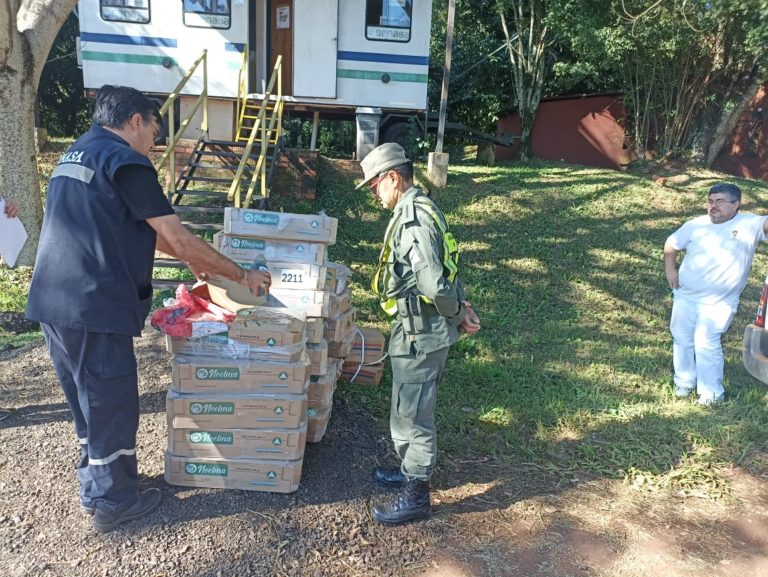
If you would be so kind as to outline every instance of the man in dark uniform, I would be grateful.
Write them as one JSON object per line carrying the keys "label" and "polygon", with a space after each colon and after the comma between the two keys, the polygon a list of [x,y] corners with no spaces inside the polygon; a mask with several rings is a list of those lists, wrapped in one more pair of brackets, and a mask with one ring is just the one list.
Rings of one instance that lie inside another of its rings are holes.
{"label": "man in dark uniform", "polygon": [[437,205],[419,189],[413,186],[413,168],[399,144],[386,143],[373,150],[361,162],[365,180],[358,187],[368,185],[384,208],[394,211],[385,236],[377,272],[372,283],[373,290],[380,296],[384,310],[394,318],[389,346],[393,382],[390,418],[391,435],[402,465],[392,469],[377,467],[374,471],[374,479],[382,485],[403,487],[403,492],[391,501],[373,507],[373,518],[383,525],[396,525],[410,521],[428,518],[430,514],[429,481],[435,466],[437,453],[434,411],[438,386],[444,370],[450,346],[457,341],[462,332],[473,334],[480,329],[480,321],[464,297],[463,287],[458,275],[458,249],[444,217]]}
{"label": "man in dark uniform", "polygon": [[159,489],[139,491],[136,454],[136,436],[139,414],[136,362],[132,337],[140,335],[151,305],[153,260],[155,248],[186,262],[196,275],[216,274],[239,282],[256,291],[270,287],[269,273],[245,271],[185,229],[169,204],[157,179],[157,174],[147,156],[159,132],[161,120],[156,106],[137,90],[125,87],[103,86],[96,101],[91,130],[77,140],[61,158],[50,179],[43,224],[28,303],[27,318],[40,322],[52,361],[74,419],[82,454],[77,470],[80,486],[80,500],[83,510],[94,515],[93,527],[101,533],[151,512],[161,503]]}

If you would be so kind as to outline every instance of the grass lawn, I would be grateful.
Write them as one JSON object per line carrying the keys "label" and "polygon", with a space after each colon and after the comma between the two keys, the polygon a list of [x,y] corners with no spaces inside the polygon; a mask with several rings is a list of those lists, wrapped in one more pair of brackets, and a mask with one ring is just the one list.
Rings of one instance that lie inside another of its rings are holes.
{"label": "grass lawn", "polygon": [[[706,190],[719,176],[712,173],[688,174],[663,187],[648,178],[606,170],[557,164],[509,164],[490,168],[465,163],[451,166],[449,185],[437,197],[462,248],[461,270],[469,288],[468,296],[483,321],[483,330],[473,338],[464,338],[453,348],[439,397],[438,409],[440,449],[452,458],[491,456],[499,460],[532,462],[567,478],[593,476],[624,479],[642,491],[668,489],[686,494],[727,497],[729,487],[722,472],[732,465],[763,470],[767,463],[760,459],[768,441],[765,388],[743,370],[740,355],[742,329],[753,317],[768,259],[762,253],[756,257],[749,285],[742,298],[742,308],[726,338],[727,403],[712,409],[672,396],[671,339],[668,330],[671,296],[662,267],[662,245],[667,235],[686,220],[705,211]],[[353,269],[356,283],[354,299],[360,322],[386,327],[368,288],[388,217],[365,192],[353,191],[353,183],[329,163],[322,164],[318,207],[339,218],[339,238],[330,255]],[[366,406],[383,419],[388,412],[389,376],[379,389],[344,384],[337,393]],[[760,211],[768,199],[768,183],[742,181],[745,209]]]}
{"label": "grass lawn", "polygon": [[[728,499],[727,470],[734,465],[760,474],[768,470],[764,452],[768,443],[767,389],[746,373],[741,364],[741,333],[753,317],[768,259],[761,248],[739,312],[726,339],[726,404],[708,409],[671,395],[671,339],[668,328],[671,299],[662,267],[662,246],[666,236],[684,221],[704,212],[707,188],[720,176],[710,172],[688,172],[659,186],[651,178],[599,169],[547,163],[514,164],[486,167],[458,163],[451,166],[449,184],[437,197],[462,248],[461,270],[469,289],[468,296],[483,321],[483,330],[473,338],[464,338],[453,348],[440,393],[438,411],[441,458],[486,457],[509,463],[527,462],[569,479],[591,477],[623,479],[641,491],[671,490],[678,494]],[[337,164],[322,160],[316,204],[274,198],[273,209],[303,212],[322,210],[340,219],[337,244],[330,250],[332,259],[346,264],[354,271],[354,300],[360,324],[388,328],[368,287],[388,218],[368,193],[354,190],[354,182]],[[342,384],[336,393],[385,420],[388,411],[389,372],[380,388]],[[0,270],[0,310],[23,310],[29,271]],[[745,210],[761,212],[768,203],[768,183],[742,180]]]}

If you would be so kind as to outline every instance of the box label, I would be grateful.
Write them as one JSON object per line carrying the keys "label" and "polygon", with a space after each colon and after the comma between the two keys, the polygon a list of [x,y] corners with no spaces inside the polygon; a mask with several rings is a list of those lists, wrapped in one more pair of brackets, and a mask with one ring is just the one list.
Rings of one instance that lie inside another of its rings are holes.
{"label": "box label", "polygon": [[281,282],[285,284],[300,284],[304,282],[304,270],[298,269],[285,269],[281,271]]}
{"label": "box label", "polygon": [[277,215],[257,213],[251,212],[244,212],[242,217],[244,222],[249,223],[267,225],[277,225],[279,222],[279,218]]}
{"label": "box label", "polygon": [[224,477],[228,476],[228,465],[224,464],[211,464],[187,462],[185,464],[185,472],[189,475],[194,475],[213,476]]}
{"label": "box label", "polygon": [[215,432],[203,431],[195,431],[189,433],[188,437],[191,444],[229,445],[234,445],[234,434],[231,432],[221,432],[213,431]]}
{"label": "box label", "polygon": [[239,237],[233,237],[229,239],[229,246],[235,249],[242,249],[263,250],[266,248],[266,244],[264,240]]}
{"label": "box label", "polygon": [[227,367],[223,368],[219,367],[200,367],[195,370],[195,375],[198,380],[240,380],[240,367]]}
{"label": "box label", "polygon": [[221,344],[229,344],[229,338],[228,333],[218,333],[220,334],[209,335],[202,337],[201,341],[210,343]]}
{"label": "box label", "polygon": [[190,405],[190,412],[195,415],[235,415],[235,403],[231,402],[209,402],[201,403],[197,402]]}

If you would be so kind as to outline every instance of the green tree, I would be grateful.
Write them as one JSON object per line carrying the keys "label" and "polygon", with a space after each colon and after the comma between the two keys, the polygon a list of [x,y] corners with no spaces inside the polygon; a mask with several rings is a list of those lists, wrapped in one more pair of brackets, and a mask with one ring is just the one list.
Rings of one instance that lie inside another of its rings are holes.
{"label": "green tree", "polygon": [[532,155],[532,130],[545,82],[546,62],[551,39],[546,0],[499,0],[497,6],[511,67],[514,93],[520,118],[519,155],[522,160],[528,160]]}
{"label": "green tree", "polygon": [[55,39],[42,73],[38,90],[38,100],[40,115],[40,125],[46,128],[52,135],[65,136],[76,135],[88,129],[93,104],[85,97],[82,72],[77,66],[76,41],[79,31],[78,19],[73,12],[67,19]]}
{"label": "green tree", "polygon": [[622,90],[629,116],[628,133],[633,148],[639,156],[651,151],[661,155],[676,154],[692,154],[694,158],[713,161],[744,107],[748,105],[764,78],[767,34],[768,2],[764,0],[612,0],[601,7],[594,3],[588,11],[577,2],[567,2],[556,20],[558,33],[567,39],[571,53],[578,56],[570,65],[574,68],[607,74],[617,80],[616,87]]}

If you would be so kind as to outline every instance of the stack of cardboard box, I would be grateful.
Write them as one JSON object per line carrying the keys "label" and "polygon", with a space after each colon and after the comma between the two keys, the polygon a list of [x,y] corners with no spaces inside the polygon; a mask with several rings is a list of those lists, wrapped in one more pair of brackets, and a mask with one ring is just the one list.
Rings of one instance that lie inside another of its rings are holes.
{"label": "stack of cardboard box", "polygon": [[193,339],[167,337],[168,350],[174,354],[172,361],[172,385],[167,397],[168,439],[164,477],[169,484],[204,487],[215,487],[292,493],[299,486],[306,436],[308,373],[308,360],[305,350],[305,315],[261,307],[242,311],[231,325],[228,333]]}
{"label": "stack of cardboard box", "polygon": [[167,338],[168,350],[174,354],[172,388],[168,395],[169,447],[166,459],[166,478],[169,483],[190,486],[221,487],[290,493],[298,488],[307,433],[309,375],[324,375],[327,371],[327,343],[323,342],[324,319],[333,318],[335,301],[325,287],[327,272],[327,247],[335,242],[337,221],[325,215],[301,215],[227,207],[223,231],[214,236],[214,247],[247,269],[265,263],[271,271],[272,283],[266,306],[248,307],[239,310],[227,333],[195,339]]}
{"label": "stack of cardboard box", "polygon": [[[308,425],[307,442],[320,442],[327,427],[332,403],[333,386],[318,389],[317,381],[327,379],[328,375],[337,373],[341,367],[335,361],[329,362],[330,351],[336,351],[340,336],[346,337],[349,331],[343,332],[342,325],[354,323],[355,310],[351,306],[351,296],[345,281],[340,289],[338,266],[328,262],[327,250],[336,240],[337,220],[326,215],[301,215],[232,208],[228,208],[225,214],[225,228],[214,237],[214,247],[246,268],[265,261],[272,275],[272,283],[267,304],[272,307],[280,307],[304,313],[307,319],[306,334],[309,361],[308,374],[315,382],[310,387],[309,395],[312,400],[308,408]],[[326,323],[340,327],[329,332]]]}
{"label": "stack of cardboard box", "polygon": [[325,434],[331,414],[333,396],[340,373],[343,359],[351,349],[356,316],[356,310],[351,304],[351,290],[348,283],[352,273],[345,265],[329,262],[327,268],[326,289],[330,292],[332,305],[330,315],[324,322],[323,340],[327,345],[327,368],[320,374],[310,375],[308,425],[307,442],[319,442]]}

